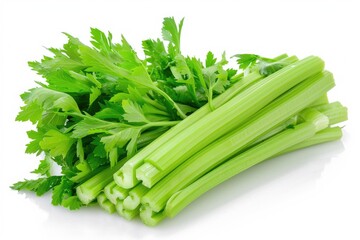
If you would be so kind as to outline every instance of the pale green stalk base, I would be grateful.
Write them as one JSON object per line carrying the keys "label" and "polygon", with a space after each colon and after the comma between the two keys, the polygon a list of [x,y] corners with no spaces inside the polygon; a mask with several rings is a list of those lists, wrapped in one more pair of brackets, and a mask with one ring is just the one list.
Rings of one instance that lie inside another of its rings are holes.
{"label": "pale green stalk base", "polygon": [[174,194],[169,200],[166,205],[165,212],[168,217],[173,217],[189,204],[203,194],[212,188],[245,170],[275,155],[280,152],[310,138],[315,135],[317,130],[321,129],[316,123],[307,122],[294,126],[294,129],[288,129],[268,139],[245,152],[235,157],[216,168],[199,179],[187,187]]}
{"label": "pale green stalk base", "polygon": [[115,210],[115,205],[108,200],[104,193],[100,193],[97,197],[97,201],[100,207],[105,210],[109,213],[111,214],[115,212],[116,208]]}
{"label": "pale green stalk base", "polygon": [[124,158],[115,165],[114,167],[110,168],[110,167],[102,171],[86,181],[82,184],[77,187],[76,189],[76,193],[81,202],[85,204],[89,204],[91,202],[96,199],[96,198],[104,188],[107,184],[108,184],[113,180],[112,178],[113,174],[117,171],[123,166],[126,161],[126,158]]}
{"label": "pale green stalk base", "polygon": [[328,116],[330,121],[330,125],[336,124],[347,120],[348,118],[348,113],[347,108],[343,106],[340,102],[332,102],[334,103],[319,105],[313,108],[323,113]]}
{"label": "pale green stalk base", "polygon": [[124,209],[131,210],[133,210],[139,207],[141,198],[149,191],[149,189],[141,184],[139,184],[129,192],[128,196],[124,199],[123,203]]}
{"label": "pale green stalk base", "polygon": [[144,224],[148,225],[149,226],[155,226],[160,223],[160,222],[166,218],[166,216],[165,212],[161,212],[159,213],[153,212],[151,208],[150,207],[145,205],[141,205],[140,210],[140,218]]}
{"label": "pale green stalk base", "polygon": [[132,210],[130,210],[124,209],[123,202],[124,201],[120,200],[116,203],[116,210],[119,215],[128,220],[131,220],[135,218],[139,213],[139,211],[140,207],[136,208]]}
{"label": "pale green stalk base", "polygon": [[128,195],[129,189],[126,189],[119,187],[114,181],[110,183],[104,188],[104,193],[111,203],[112,202],[113,204],[117,204],[118,201],[125,199]]}

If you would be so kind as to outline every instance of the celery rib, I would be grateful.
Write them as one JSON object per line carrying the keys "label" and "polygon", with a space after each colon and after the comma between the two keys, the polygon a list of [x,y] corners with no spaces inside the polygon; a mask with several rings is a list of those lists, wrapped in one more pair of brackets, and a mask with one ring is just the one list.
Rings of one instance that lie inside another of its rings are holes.
{"label": "celery rib", "polygon": [[268,139],[245,152],[235,157],[216,168],[199,179],[187,187],[174,194],[168,201],[166,205],[165,212],[168,217],[173,217],[179,213],[184,208],[193,201],[212,188],[227,180],[237,174],[263,161],[284,150],[309,138],[315,135],[317,130],[319,129],[313,122],[306,122],[295,126],[293,129],[288,129]]}
{"label": "celery rib", "polygon": [[137,208],[140,204],[141,198],[150,190],[141,184],[139,184],[129,192],[128,196],[124,199],[123,203],[124,209],[131,210],[133,210]]}
{"label": "celery rib", "polygon": [[115,205],[108,200],[104,193],[100,193],[97,197],[97,201],[100,207],[106,211],[111,214],[115,212]]}
{"label": "celery rib", "polygon": [[104,193],[109,200],[111,202],[116,205],[119,200],[123,200],[124,199],[128,196],[129,189],[125,189],[120,187],[113,181],[107,185],[104,189]]}
{"label": "celery rib", "polygon": [[107,184],[108,184],[113,180],[112,175],[122,167],[126,161],[126,158],[124,158],[115,165],[114,167],[110,168],[110,167],[102,171],[86,181],[80,185],[76,188],[76,193],[82,203],[87,204],[91,202],[96,199],[96,198],[104,188]]}
{"label": "celery rib", "polygon": [[139,213],[140,206],[132,210],[125,209],[123,205],[123,201],[121,200],[119,200],[116,204],[116,210],[118,214],[127,220],[131,220],[135,218]]}
{"label": "celery rib", "polygon": [[[192,125],[183,131],[175,138],[164,145],[145,159],[147,169],[144,173],[144,166],[140,167],[136,177],[142,181],[145,186],[150,187],[190,157],[218,138],[235,129],[242,124],[251,116],[271,102],[271,101],[297,84],[314,75],[322,70],[324,66],[323,62],[320,58],[312,56],[288,66],[271,75],[242,92],[218,109]],[[149,178],[153,179],[150,182]],[[152,169],[150,165],[153,165]]]}
{"label": "celery rib", "polygon": [[[166,202],[171,195],[177,191],[190,184],[198,178],[227,159],[243,149],[249,143],[306,107],[316,99],[334,86],[332,74],[328,72],[325,72],[306,80],[277,99],[254,115],[250,121],[246,123],[235,131],[219,139],[206,147],[183,163],[153,187],[150,190],[142,199],[142,204],[147,204],[156,212],[161,211],[165,206]],[[308,119],[314,116],[318,119],[310,119],[321,129],[328,126],[328,118],[321,114],[316,114],[317,110],[305,109],[302,114],[304,118]]]}
{"label": "celery rib", "polygon": [[[175,136],[211,112],[211,111],[207,103],[191,115],[172,128],[166,132],[160,137],[156,139],[134,156],[118,171],[114,175],[114,180],[116,184],[124,188],[131,188],[135,186],[139,181],[136,177],[136,169],[144,163],[144,159],[150,154],[158,148],[158,147],[163,145]],[[213,100],[213,104],[215,107],[219,107],[231,99],[235,96],[241,91],[245,89],[253,83],[263,78],[259,73],[255,72],[245,77],[240,81],[236,82],[231,88],[227,89],[227,91],[217,97]]]}

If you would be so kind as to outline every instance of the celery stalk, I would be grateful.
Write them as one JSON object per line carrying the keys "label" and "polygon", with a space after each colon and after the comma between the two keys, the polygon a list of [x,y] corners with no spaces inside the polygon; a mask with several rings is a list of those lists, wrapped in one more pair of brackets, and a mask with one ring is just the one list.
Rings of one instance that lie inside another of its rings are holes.
{"label": "celery stalk", "polygon": [[141,205],[140,210],[140,218],[142,221],[144,223],[149,226],[154,226],[156,225],[166,218],[166,215],[164,211],[157,213],[152,211],[152,210],[149,206],[145,205]]}
{"label": "celery stalk", "polygon": [[[153,187],[150,190],[142,199],[142,204],[147,204],[156,212],[161,211],[165,206],[166,202],[172,194],[190,184],[205,173],[240,151],[251,142],[298,112],[303,109],[334,86],[332,75],[328,72],[324,72],[309,79],[303,82],[280,97],[254,115],[251,120],[231,133],[219,139],[206,147],[179,166],[161,181]],[[328,118],[322,118],[323,114],[313,114],[317,110],[309,109],[305,109],[300,115],[307,119],[311,116],[320,116],[320,119],[311,119],[316,122],[316,126],[323,128],[328,126]],[[161,172],[153,177],[160,176]],[[150,180],[157,181],[155,177]],[[325,122],[319,122],[325,119]]]}
{"label": "celery stalk", "polygon": [[100,193],[97,197],[97,201],[100,207],[105,210],[111,214],[115,212],[115,205],[108,200],[104,193]]}
{"label": "celery stalk", "polygon": [[116,210],[118,214],[128,220],[131,220],[135,218],[139,213],[140,206],[132,210],[125,209],[123,205],[123,201],[121,200],[119,200],[116,204]]}
{"label": "celery stalk", "polygon": [[[131,188],[135,186],[139,181],[136,177],[136,169],[144,163],[144,158],[145,158],[154,151],[160,146],[161,146],[196,122],[211,112],[209,105],[210,104],[206,104],[191,115],[172,128],[160,137],[154,141],[141,151],[129,160],[118,172],[114,174],[114,181],[120,186],[126,188]],[[264,77],[257,72],[252,72],[252,73],[244,77],[240,80],[237,79],[233,86],[220,95],[214,99],[212,103],[213,107],[217,108],[221,106],[230,100],[237,95],[237,94]],[[288,56],[284,54],[277,57],[277,61],[283,59],[283,62],[289,64],[296,62],[298,60],[296,56],[286,57]]]}
{"label": "celery stalk", "polygon": [[[313,122],[309,121],[297,125],[292,129],[288,129],[270,138],[228,161],[214,169],[187,187],[175,193],[168,201],[166,205],[165,212],[167,216],[172,217],[176,215],[185,207],[207,191],[239,173],[273,156],[280,152],[293,146],[315,135],[318,130],[322,130],[325,121],[322,120]],[[321,114],[320,118],[324,119],[325,115]]]}
{"label": "celery stalk", "polygon": [[117,204],[118,201],[121,200],[125,199],[128,195],[129,189],[125,189],[120,187],[113,181],[112,180],[104,189],[104,193],[111,203],[112,202],[113,204]]}
{"label": "celery stalk", "polygon": [[140,204],[140,201],[143,196],[149,191],[149,189],[141,184],[138,184],[137,186],[130,191],[127,197],[123,200],[124,209],[133,210],[137,208]]}
{"label": "celery stalk", "polygon": [[316,145],[332,141],[339,140],[342,136],[342,129],[339,127],[330,127],[332,128],[327,128],[321,131],[317,132],[314,136],[299,143],[282,151],[275,155],[277,156],[290,152]]}
{"label": "celery stalk", "polygon": [[[242,124],[250,117],[277,97],[297,84],[314,75],[322,71],[324,64],[320,58],[312,56],[288,66],[278,71],[259,82],[253,85],[216,110],[187,128],[154,152],[144,160],[150,164],[166,173],[162,174],[163,176],[168,173],[194,154],[221,136],[233,130]],[[147,181],[146,174],[139,173],[138,179]],[[155,177],[152,179],[160,180],[162,177]],[[143,185],[150,187],[147,182]]]}
{"label": "celery stalk", "polygon": [[328,104],[324,104],[316,106],[313,108],[315,109],[322,112],[323,113],[328,116],[329,116],[330,121],[330,125],[336,124],[347,120],[348,115],[347,112],[347,108],[343,106],[340,102],[335,102]]}
{"label": "celery stalk", "polygon": [[[135,186],[139,181],[136,179],[135,172],[136,169],[143,164],[143,160],[160,146],[161,146],[178,134],[183,131],[189,126],[193,124],[211,112],[208,103],[191,115],[172,128],[166,132],[160,137],[156,139],[134,156],[118,171],[114,175],[114,181],[120,186],[124,188],[131,188]],[[219,107],[223,104],[231,99],[248,86],[262,78],[261,74],[254,72],[235,84],[225,92],[214,99],[213,102],[214,107]]]}
{"label": "celery stalk", "polygon": [[[238,144],[232,144],[230,148],[232,151],[228,151],[229,147],[221,146],[217,153],[221,153],[220,157],[216,154],[205,158],[211,158],[217,155],[217,159],[224,159],[223,157],[234,153],[233,151],[239,151],[241,147],[243,147],[251,141],[268,131],[276,125],[287,119],[301,109],[295,107],[289,107],[272,116],[271,114],[272,106],[271,104],[265,108],[270,114],[268,118],[262,122],[255,123],[253,124],[258,124],[247,130],[242,133],[245,137],[241,136],[242,144],[237,143],[237,139],[241,137],[237,137],[232,141]],[[285,104],[292,104],[300,106],[303,108],[309,104],[327,91],[334,85],[332,75],[328,71],[315,76],[308,81],[304,81],[308,84],[312,81],[316,81],[318,77],[324,76],[324,80],[312,85],[313,92],[320,90],[315,94],[311,94],[312,92],[308,92],[300,98],[293,98],[297,101],[289,101]],[[151,187],[172,171],[175,168],[179,165],[170,158],[169,161],[173,163],[172,167],[162,171],[149,163],[143,164],[137,171],[137,176],[146,187]],[[194,136],[192,140],[188,139],[193,144],[198,135],[192,135]],[[184,147],[185,143],[180,141],[178,148]],[[277,119],[278,115],[281,118],[284,114],[288,117]],[[179,152],[177,153],[181,155],[178,160],[185,157]],[[291,97],[292,91],[285,96]],[[285,97],[281,97],[282,101],[287,101]],[[171,152],[169,152],[170,157],[174,157]],[[251,139],[245,139],[250,136],[254,138]],[[277,104],[280,102],[275,100],[274,102]],[[195,153],[200,151],[202,149],[198,149]],[[193,125],[199,128],[202,126]],[[207,143],[207,139],[202,141]],[[244,117],[244,114],[239,116]],[[308,86],[304,84],[303,87]],[[301,89],[300,87],[295,89]],[[292,111],[296,109],[298,111]],[[261,111],[262,114],[265,111]],[[236,132],[236,129],[232,130]],[[206,134],[203,131],[202,134]],[[203,143],[199,143],[201,146]],[[286,115],[287,113],[291,115]]]}
{"label": "celery stalk", "polygon": [[83,183],[76,188],[76,193],[82,203],[87,204],[91,202],[96,199],[96,198],[104,188],[104,187],[112,181],[112,175],[122,167],[126,161],[126,158],[124,158],[115,165],[114,167],[106,169],[97,174]]}

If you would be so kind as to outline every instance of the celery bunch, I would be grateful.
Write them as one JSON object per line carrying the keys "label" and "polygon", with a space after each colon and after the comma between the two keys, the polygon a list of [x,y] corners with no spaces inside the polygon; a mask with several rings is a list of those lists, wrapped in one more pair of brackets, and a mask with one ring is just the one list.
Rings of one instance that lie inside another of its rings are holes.
{"label": "celery bunch", "polygon": [[[153,227],[167,217],[173,217],[204,193],[237,174],[263,161],[288,152],[341,138],[342,134],[341,128],[335,125],[347,120],[347,109],[338,102],[328,103],[327,92],[335,86],[332,74],[324,68],[324,61],[315,55],[302,59],[284,54],[272,59],[253,54],[239,54],[235,55],[240,70],[228,69],[225,54],[218,61],[210,51],[203,62],[195,57],[184,56],[180,48],[180,42],[183,20],[178,24],[171,18],[165,18],[162,29],[163,41],[149,39],[142,42],[145,58],[141,60],[123,36],[120,43],[113,43],[111,32],[107,35],[97,29],[92,29],[92,47],[86,45],[67,33],[68,41],[61,49],[48,48],[54,56],[45,58],[40,62],[29,62],[30,66],[44,78],[46,82],[38,82],[39,87],[31,89],[21,96],[25,104],[16,119],[20,121],[31,121],[37,128],[28,132],[30,139],[26,152],[45,156],[34,173],[41,175],[38,179],[21,181],[11,187],[17,190],[29,190],[41,195],[51,190],[53,194],[52,204],[74,209],[96,202],[109,213],[116,213],[129,220],[139,216],[144,223]],[[51,175],[51,167],[54,163],[62,168],[62,175]]]}

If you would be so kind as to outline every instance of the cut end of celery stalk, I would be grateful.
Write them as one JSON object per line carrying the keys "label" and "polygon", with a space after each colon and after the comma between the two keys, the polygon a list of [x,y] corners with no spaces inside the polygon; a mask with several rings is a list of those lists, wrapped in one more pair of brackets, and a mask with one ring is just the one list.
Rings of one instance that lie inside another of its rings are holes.
{"label": "cut end of celery stalk", "polygon": [[130,195],[126,197],[123,202],[124,208],[125,209],[129,210],[133,210],[137,208],[140,204],[140,198],[139,198],[136,196],[128,194]]}
{"label": "cut end of celery stalk", "polygon": [[113,175],[113,178],[116,184],[121,187],[127,189],[133,188],[135,186],[139,183],[139,180],[136,179],[135,172],[136,166],[133,166],[129,164],[125,164],[122,168]]}
{"label": "cut end of celery stalk", "polygon": [[[156,178],[160,175],[161,175],[160,171],[154,166],[150,163],[147,163],[147,162],[142,165],[136,170],[136,178],[141,181],[144,186],[150,188],[156,183],[158,179]],[[161,178],[160,176],[160,178],[159,181]]]}
{"label": "cut end of celery stalk", "polygon": [[115,205],[110,202],[107,198],[104,193],[100,193],[97,197],[97,201],[100,207],[105,210],[111,214],[115,212]]}
{"label": "cut end of celery stalk", "polygon": [[129,195],[124,199],[123,204],[125,209],[132,210],[136,209],[139,205],[140,207],[141,199],[141,198],[150,190],[141,184],[139,184],[129,192]]}
{"label": "cut end of celery stalk", "polygon": [[121,200],[125,199],[128,195],[129,189],[125,189],[120,187],[113,181],[104,188],[104,193],[111,203],[112,202],[113,204],[117,204],[118,201]]}
{"label": "cut end of celery stalk", "polygon": [[329,125],[329,118],[324,114],[312,108],[308,108],[300,112],[299,116],[305,120],[307,122],[312,122],[316,128],[316,130],[317,132],[322,130],[328,127]]}
{"label": "cut end of celery stalk", "polygon": [[158,225],[161,221],[165,219],[166,215],[165,216],[165,212],[159,212],[159,213],[152,211],[152,210],[149,206],[143,205],[140,208],[140,217],[143,223],[149,226],[154,226]]}
{"label": "cut end of celery stalk", "polygon": [[90,203],[94,200],[95,200],[98,194],[94,194],[94,192],[88,189],[83,187],[81,185],[76,188],[76,193],[81,202],[86,205]]}
{"label": "cut end of celery stalk", "polygon": [[137,209],[130,210],[124,209],[123,202],[124,201],[119,200],[116,205],[116,210],[119,215],[128,220],[131,220],[135,218],[139,213],[139,211],[140,207],[136,208]]}

